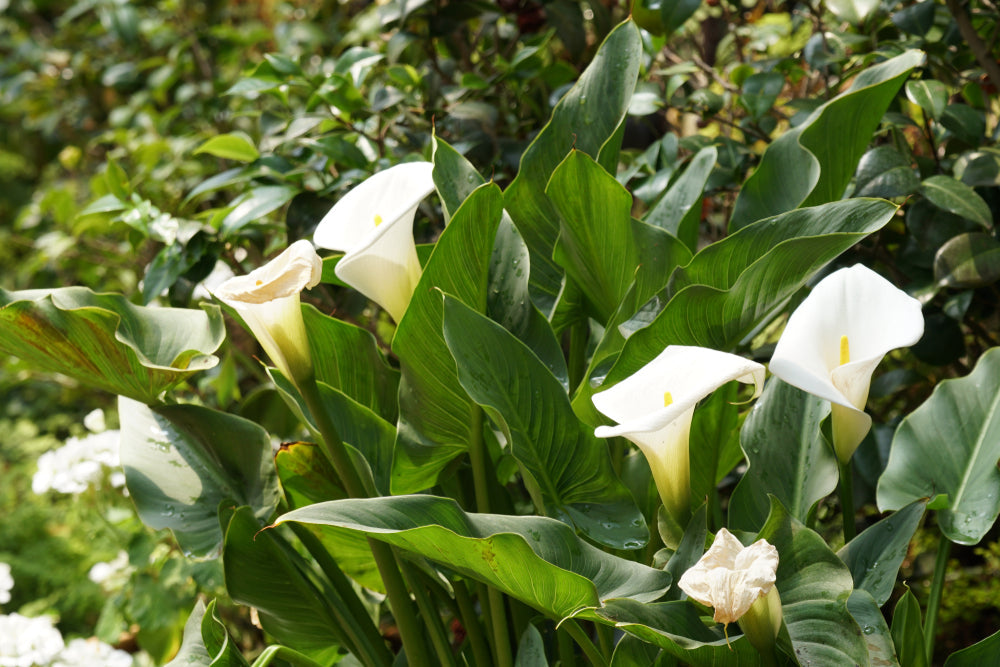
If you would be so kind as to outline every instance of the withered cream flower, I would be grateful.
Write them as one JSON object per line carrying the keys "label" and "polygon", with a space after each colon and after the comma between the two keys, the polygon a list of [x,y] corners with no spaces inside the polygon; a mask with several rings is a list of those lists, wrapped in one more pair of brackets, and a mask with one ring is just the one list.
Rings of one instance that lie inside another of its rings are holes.
{"label": "withered cream flower", "polygon": [[306,332],[300,309],[300,291],[319,284],[322,273],[322,261],[309,241],[300,239],[271,261],[248,274],[228,279],[214,291],[215,297],[235,310],[245,322],[268,356],[284,375],[297,382],[312,377],[312,364]]}
{"label": "withered cream flower", "polygon": [[834,446],[839,460],[846,464],[871,427],[871,417],[864,411],[874,369],[890,350],[915,344],[923,334],[924,322],[919,301],[907,295],[877,273],[860,264],[833,272],[821,281],[790,317],[776,347],[769,366],[772,373],[786,382],[831,403]]}
{"label": "withered cream flower", "polygon": [[618,422],[618,426],[600,426],[594,431],[597,437],[624,436],[636,444],[647,458],[661,499],[667,512],[683,527],[690,515],[690,485],[689,432],[696,403],[724,384],[734,380],[755,385],[754,399],[762,392],[765,370],[761,364],[730,354],[706,348],[686,346],[668,346],[663,352],[636,373],[610,388],[593,396],[594,405],[603,414]]}
{"label": "withered cream flower", "polygon": [[413,237],[413,223],[418,204],[435,189],[432,177],[433,164],[428,162],[414,162],[400,164],[373,175],[346,194],[321,220],[314,234],[314,241],[319,247],[343,251],[346,255],[336,264],[335,273],[339,278],[384,308],[397,323],[402,319],[421,274],[421,270]]}
{"label": "withered cream flower", "polygon": [[762,538],[747,548],[725,528],[721,528],[709,549],[698,562],[681,576],[678,585],[691,599],[714,609],[713,620],[727,625],[735,620],[753,646],[763,653],[771,652],[783,619],[780,599],[775,584],[779,558],[777,549]]}

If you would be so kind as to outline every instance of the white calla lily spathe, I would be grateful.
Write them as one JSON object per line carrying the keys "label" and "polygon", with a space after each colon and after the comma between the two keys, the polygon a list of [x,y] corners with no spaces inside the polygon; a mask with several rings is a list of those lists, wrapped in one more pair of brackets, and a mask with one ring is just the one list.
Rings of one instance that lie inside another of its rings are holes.
{"label": "white calla lily spathe", "polygon": [[872,420],[864,410],[874,369],[889,351],[915,344],[923,335],[924,323],[920,302],[903,292],[877,273],[860,264],[833,272],[821,281],[790,317],[776,347],[769,366],[772,373],[786,382],[813,395],[831,402],[834,447],[841,463],[846,463],[870,429]]}
{"label": "white calla lily spathe", "polygon": [[322,261],[308,240],[298,240],[269,262],[246,275],[229,279],[215,289],[214,296],[235,310],[244,321],[273,363],[288,377],[297,383],[312,377],[312,365],[308,341],[300,307],[300,291],[319,284],[322,273]]}
{"label": "white calla lily spathe", "polygon": [[692,599],[714,609],[713,620],[725,624],[738,622],[752,644],[762,651],[768,650],[773,644],[782,623],[781,603],[775,584],[779,558],[778,550],[765,540],[761,539],[746,547],[725,528],[720,528],[711,546],[698,562],[684,573],[678,581],[678,587]]}
{"label": "white calla lily spathe", "polygon": [[648,461],[661,499],[667,512],[683,527],[690,513],[690,484],[689,433],[695,407],[698,402],[726,383],[734,380],[755,385],[754,399],[762,392],[765,370],[761,364],[730,354],[706,348],[687,346],[668,346],[662,353],[634,374],[610,388],[592,396],[593,403],[600,412],[617,422],[618,426],[600,426],[594,431],[597,437],[624,436],[638,446]]}
{"label": "white calla lily spathe", "polygon": [[433,164],[428,162],[413,162],[400,164],[375,174],[351,190],[333,206],[320,222],[314,234],[314,241],[318,247],[342,251],[346,254],[336,265],[335,272],[340,279],[380,305],[398,323],[405,312],[421,274],[421,270],[413,237],[413,223],[418,204],[435,189],[432,176]]}

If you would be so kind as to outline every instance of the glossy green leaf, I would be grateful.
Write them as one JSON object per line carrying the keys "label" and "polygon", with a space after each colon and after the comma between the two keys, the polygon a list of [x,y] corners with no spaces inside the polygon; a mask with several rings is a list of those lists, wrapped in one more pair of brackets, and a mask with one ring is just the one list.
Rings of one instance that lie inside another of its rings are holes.
{"label": "glossy green leaf", "polygon": [[473,192],[460,207],[439,239],[427,263],[406,313],[396,331],[391,347],[399,358],[402,374],[399,393],[400,416],[392,485],[393,493],[417,492],[433,486],[441,469],[451,460],[465,451],[470,440],[470,411],[479,410],[460,387],[453,359],[446,346],[442,330],[442,292],[452,295],[482,313],[487,307],[486,294],[493,243],[502,214],[503,198],[498,187],[491,184],[482,186]]}
{"label": "glossy green leaf", "polygon": [[875,197],[892,198],[916,193],[920,186],[919,177],[907,159],[894,147],[885,145],[876,147],[864,154],[859,162],[855,180],[854,197]]}
{"label": "glossy green leaf", "polygon": [[790,212],[745,228],[704,249],[686,266],[674,272],[669,285],[674,295],[651,323],[628,339],[616,364],[609,373],[606,382],[617,382],[635,372],[670,344],[698,345],[728,351],[765,323],[823,266],[867,235],[885,225],[897,208],[882,200],[853,199]]}
{"label": "glossy green leaf", "polygon": [[972,221],[988,229],[992,228],[993,224],[992,214],[988,204],[972,188],[957,180],[947,175],[934,175],[924,180],[921,185],[920,191],[929,201],[939,208]]}
{"label": "glossy green leaf", "polygon": [[133,305],[120,295],[94,293],[82,286],[56,289],[9,292],[0,289],[0,352],[20,357],[36,369],[65,374],[93,387],[148,403],[157,402],[165,391],[197,372],[214,367],[219,360],[213,355],[225,338],[225,330],[221,313],[215,305],[199,310],[142,307]]}
{"label": "glossy green leaf", "polygon": [[303,304],[302,311],[317,380],[341,391],[355,401],[370,409],[387,421],[395,423],[398,414],[397,395],[400,373],[389,366],[374,337],[368,330],[323,314],[311,305]]}
{"label": "glossy green leaf", "polygon": [[120,396],[121,443],[120,456],[128,488],[141,520],[152,529],[170,528],[182,549],[187,553],[200,557],[218,554],[222,539],[217,514],[219,503],[227,499],[251,507],[258,521],[267,522],[278,503],[279,493],[268,434],[253,422],[197,405],[183,404],[152,408]]}
{"label": "glossy green leaf", "polygon": [[855,588],[867,591],[881,607],[889,598],[892,593],[899,569],[908,551],[909,544],[923,516],[927,502],[925,498],[913,502],[870,526],[838,551],[838,555],[852,572]]}
{"label": "glossy green leaf", "polygon": [[920,606],[910,589],[906,588],[905,593],[896,603],[893,613],[891,627],[891,633],[896,652],[901,665],[908,667],[928,667],[928,662]]}
{"label": "glossy green leaf", "polygon": [[666,275],[675,265],[688,259],[688,250],[674,237],[660,229],[635,220],[631,216],[632,197],[617,180],[585,154],[575,150],[554,170],[546,192],[561,217],[561,232],[554,250],[555,261],[566,270],[567,275],[579,286],[600,322],[606,324],[640,271]]}
{"label": "glossy green leaf", "polygon": [[940,118],[948,101],[948,88],[942,83],[932,79],[908,80],[905,85],[905,92],[908,99],[926,112],[931,118],[936,120]]}
{"label": "glossy green leaf", "polygon": [[891,14],[891,21],[902,30],[912,35],[923,36],[933,27],[936,3],[931,0],[923,0]]}
{"label": "glossy green leaf", "polygon": [[691,160],[665,193],[647,215],[644,221],[652,225],[663,228],[682,241],[693,253],[697,247],[699,215],[689,215],[693,212],[700,213],[700,203],[708,179],[715,166],[718,155],[717,149],[712,145],[700,150]]}
{"label": "glossy green leaf", "polygon": [[701,5],[701,0],[659,0],[661,15],[661,20],[665,34],[668,35],[679,29],[698,9]]}
{"label": "glossy green leaf", "polygon": [[666,667],[670,665],[676,665],[673,656],[663,656],[660,648],[631,635],[624,635],[615,645],[614,651],[609,667],[636,667],[640,666],[657,667]]}
{"label": "glossy green leaf", "polygon": [[433,139],[433,159],[434,166],[432,174],[436,189],[441,201],[446,221],[450,219],[473,190],[486,182],[477,170],[461,154],[434,134]]}
{"label": "glossy green leaf", "polygon": [[968,288],[981,287],[995,283],[1000,277],[1000,244],[992,234],[981,232],[957,235],[942,246],[935,257],[934,272],[936,283],[941,287]]}
{"label": "glossy green leaf", "polygon": [[233,207],[222,220],[220,226],[220,235],[225,238],[234,234],[249,224],[260,223],[262,218],[285,205],[290,201],[301,191],[297,188],[285,185],[263,185],[253,189],[233,202]]}
{"label": "glossy green leaf", "polygon": [[595,542],[616,548],[633,549],[641,547],[649,539],[645,523],[629,492],[615,475],[606,445],[576,419],[563,386],[528,348],[497,324],[470,309],[451,297],[445,297],[444,320],[445,338],[458,367],[458,378],[467,392],[503,429],[512,455],[520,465],[537,511],[570,522]]}
{"label": "glossy green leaf", "polygon": [[997,658],[1000,653],[1000,631],[988,637],[973,645],[955,652],[946,659],[943,667],[983,667],[987,665],[996,664]]}
{"label": "glossy green leaf", "polygon": [[249,663],[241,655],[236,644],[230,637],[223,623],[215,614],[216,601],[212,599],[207,606],[199,599],[185,625],[181,647],[176,656],[164,667],[248,667]]}
{"label": "glossy green leaf", "polygon": [[343,641],[343,614],[338,612],[338,599],[329,584],[325,585],[319,574],[274,530],[262,530],[263,526],[245,506],[223,515],[226,526],[223,560],[227,591],[234,601],[257,609],[260,622],[265,631],[282,643],[326,664],[338,653]]}
{"label": "glossy green leaf", "polygon": [[206,153],[220,158],[242,162],[252,162],[261,156],[248,135],[241,132],[234,132],[213,137],[205,142],[195,150],[194,154]]}
{"label": "glossy green leaf", "polygon": [[556,619],[567,617],[582,609],[596,607],[609,598],[630,598],[640,602],[655,601],[671,584],[670,574],[605,553],[577,537],[572,528],[557,520],[534,516],[517,516],[465,513],[454,500],[426,495],[414,495],[337,501],[312,505],[286,514],[278,519],[279,523],[293,521],[351,530],[416,553],[493,587]]}
{"label": "glossy green leaf", "polygon": [[516,659],[514,667],[548,667],[549,664],[546,658],[544,641],[537,628],[533,624],[529,624],[521,636],[517,649]]}
{"label": "glossy green leaf", "polygon": [[879,606],[870,594],[865,590],[853,590],[848,600],[848,609],[856,623],[861,629],[868,655],[869,664],[881,667],[900,667],[889,628]]}
{"label": "glossy green leaf", "polygon": [[835,490],[839,478],[837,461],[830,445],[820,433],[820,423],[830,413],[829,402],[815,397],[772,376],[744,423],[740,436],[741,446],[747,457],[749,467],[735,489],[730,502],[730,524],[732,528],[750,531],[759,529],[767,518],[771,505],[768,496],[775,496],[798,521],[806,522],[816,502]]}
{"label": "glossy green leaf", "polygon": [[738,383],[733,382],[721,387],[700,402],[695,412],[690,430],[689,449],[691,495],[693,508],[714,493],[715,486],[743,459],[743,453],[740,449],[738,436],[739,428]]}
{"label": "glossy green leaf", "polygon": [[504,194],[504,205],[531,251],[531,278],[535,298],[542,297],[549,303],[554,302],[560,286],[561,272],[552,260],[552,253],[559,230],[559,218],[544,191],[552,173],[573,147],[596,158],[605,144],[614,136],[624,119],[636,84],[642,52],[639,31],[633,22],[625,21],[610,32],[577,82],[554,108],[551,119],[542,129],[522,156],[519,172]]}
{"label": "glossy green leaf", "polygon": [[950,540],[963,544],[976,544],[990,530],[1000,513],[1000,472],[995,465],[1000,458],[1000,348],[992,348],[981,356],[972,372],[964,378],[943,380],[934,389],[929,399],[903,419],[896,431],[886,468],[877,485],[877,500],[880,511],[896,510],[918,499],[948,494],[950,507],[938,511],[937,518],[942,531]]}
{"label": "glossy green leaf", "polygon": [[824,5],[840,19],[856,26],[861,24],[878,8],[879,4],[877,0],[827,0]]}
{"label": "glossy green leaf", "polygon": [[953,135],[962,141],[972,146],[978,146],[984,142],[987,128],[985,113],[966,104],[950,104],[945,108],[940,120],[942,125]]}
{"label": "glossy green leaf", "polygon": [[752,119],[758,120],[772,108],[785,83],[785,77],[779,72],[772,71],[756,73],[746,78],[742,86],[743,90],[740,100],[749,113]]}
{"label": "glossy green leaf", "polygon": [[979,186],[1000,186],[1000,149],[989,147],[984,147],[980,150],[965,153],[956,160],[954,170],[954,175],[967,185],[974,187]]}
{"label": "glossy green leaf", "polygon": [[766,150],[756,171],[746,180],[737,199],[730,223],[730,230],[737,230],[755,221],[803,206],[810,206],[840,200],[885,111],[911,70],[923,62],[924,54],[918,51],[908,51],[896,57],[867,69],[857,76],[849,89],[817,108],[806,121],[781,135]]}
{"label": "glossy green leaf", "polygon": [[[707,504],[703,502],[693,513],[691,519],[686,527],[675,552],[671,556],[664,569],[672,575],[677,582],[687,570],[694,566],[704,553],[708,534],[707,519]],[[684,593],[676,586],[669,589],[664,597],[665,601],[679,600]]]}

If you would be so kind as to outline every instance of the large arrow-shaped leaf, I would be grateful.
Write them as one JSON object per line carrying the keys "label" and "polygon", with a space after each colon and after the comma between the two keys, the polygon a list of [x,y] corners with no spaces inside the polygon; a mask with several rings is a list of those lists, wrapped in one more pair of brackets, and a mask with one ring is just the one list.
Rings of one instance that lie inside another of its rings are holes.
{"label": "large arrow-shaped leaf", "polygon": [[470,437],[471,411],[480,409],[466,396],[458,381],[454,361],[445,344],[442,329],[442,302],[440,291],[450,294],[482,313],[486,308],[489,264],[496,232],[501,219],[503,204],[502,194],[496,185],[488,184],[476,189],[459,208],[440,237],[426,265],[405,315],[396,332],[392,346],[400,361],[402,376],[399,393],[400,416],[392,485],[393,493],[417,492],[433,486],[441,469],[452,459],[467,450]]}
{"label": "large arrow-shaped leaf", "polygon": [[465,513],[452,499],[423,495],[363,499],[350,499],[312,505],[286,514],[279,518],[278,523],[293,521],[334,527],[366,534],[370,537],[422,555],[469,577],[488,584],[557,619],[565,618],[584,608],[599,607],[604,599],[624,597],[646,602],[657,599],[669,586],[672,580],[668,573],[605,553],[577,537],[572,528],[557,520],[534,516],[514,516]]}
{"label": "large arrow-shaped leaf", "polygon": [[529,349],[499,325],[476,313],[453,298],[445,297],[444,322],[445,339],[457,363],[459,381],[472,398],[485,408],[504,430],[513,455],[520,465],[539,512],[570,520],[594,541],[617,548],[639,548],[649,539],[645,523],[629,492],[615,475],[606,445],[576,419],[564,388],[559,381]]}
{"label": "large arrow-shaped leaf", "polygon": [[559,218],[545,194],[544,189],[554,169],[573,147],[597,158],[606,142],[613,137],[624,119],[634,91],[642,55],[642,44],[638,29],[632,21],[626,21],[611,31],[578,81],[555,107],[551,119],[542,129],[522,156],[519,172],[505,192],[505,206],[524,238],[531,252],[533,286],[550,301],[554,301],[559,290],[561,273],[552,260],[552,253],[559,231]]}
{"label": "large arrow-shaped leaf", "polygon": [[224,341],[225,331],[221,312],[214,305],[201,310],[141,307],[133,305],[120,295],[94,293],[82,286],[55,289],[8,292],[0,289],[0,352],[20,357],[39,369],[61,373],[103,390],[147,403],[156,403],[163,392],[198,371],[214,367],[218,360],[212,354]]}
{"label": "large arrow-shaped leaf", "polygon": [[904,419],[896,430],[886,468],[877,485],[877,503],[881,511],[898,509],[918,499],[948,494],[949,508],[938,511],[938,522],[943,532],[950,540],[963,544],[975,544],[990,530],[1000,513],[1000,473],[996,465],[1000,457],[1000,348],[992,348],[983,355],[967,377],[939,382],[929,399]]}
{"label": "large arrow-shaped leaf", "polygon": [[737,199],[729,229],[739,229],[755,221],[803,206],[810,206],[837,200],[842,197],[860,159],[889,104],[912,69],[924,61],[924,53],[917,51],[909,51],[858,74],[849,89],[816,109],[804,123],[785,133],[768,147],[758,168],[745,182]]}

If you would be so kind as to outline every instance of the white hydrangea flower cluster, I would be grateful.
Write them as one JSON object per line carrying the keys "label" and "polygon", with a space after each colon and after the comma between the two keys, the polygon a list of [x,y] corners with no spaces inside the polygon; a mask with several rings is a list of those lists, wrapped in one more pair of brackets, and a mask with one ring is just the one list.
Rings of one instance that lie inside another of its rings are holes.
{"label": "white hydrangea flower cluster", "polygon": [[73,639],[67,644],[49,616],[27,617],[15,613],[0,616],[0,667],[132,667],[133,661],[129,653],[116,649],[96,639]]}
{"label": "white hydrangea flower cluster", "polygon": [[88,572],[88,578],[93,582],[105,588],[113,590],[118,587],[122,580],[127,580],[131,568],[128,554],[124,551],[120,551],[113,560],[106,562],[100,562],[93,565]]}
{"label": "white hydrangea flower cluster", "polygon": [[111,483],[117,488],[124,485],[124,476],[120,469],[119,449],[120,441],[120,430],[105,430],[103,412],[96,410],[84,418],[84,423],[93,433],[82,438],[70,437],[62,447],[45,453],[38,459],[38,469],[32,480],[32,489],[37,494],[42,494],[50,490],[66,494],[81,494],[91,485],[98,483],[103,477],[105,468],[112,468]]}
{"label": "white hydrangea flower cluster", "polygon": [[11,598],[10,592],[14,586],[14,582],[11,573],[11,569],[9,564],[0,561],[0,605],[10,602]]}

